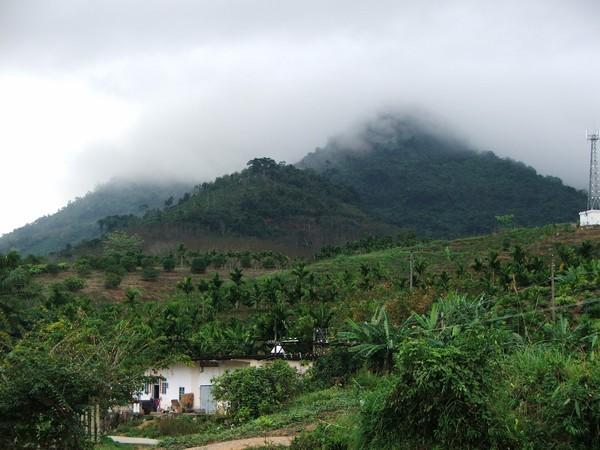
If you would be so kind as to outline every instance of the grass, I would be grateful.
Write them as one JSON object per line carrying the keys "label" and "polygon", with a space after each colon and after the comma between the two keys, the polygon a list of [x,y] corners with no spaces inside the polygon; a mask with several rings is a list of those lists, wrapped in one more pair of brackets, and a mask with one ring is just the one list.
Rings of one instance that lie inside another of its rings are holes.
{"label": "grass", "polygon": [[107,437],[103,437],[99,443],[94,446],[94,450],[134,450],[134,446],[127,444],[120,444],[115,442],[111,439]]}
{"label": "grass", "polygon": [[214,422],[212,426],[200,433],[165,438],[161,442],[161,447],[169,449],[181,449],[194,446],[199,446],[214,442],[262,436],[274,431],[283,429],[290,434],[303,430],[306,426],[328,420],[332,420],[341,415],[351,413],[357,409],[359,405],[360,391],[355,388],[330,388],[304,394],[296,398],[278,412],[260,417],[236,426],[220,422]]}

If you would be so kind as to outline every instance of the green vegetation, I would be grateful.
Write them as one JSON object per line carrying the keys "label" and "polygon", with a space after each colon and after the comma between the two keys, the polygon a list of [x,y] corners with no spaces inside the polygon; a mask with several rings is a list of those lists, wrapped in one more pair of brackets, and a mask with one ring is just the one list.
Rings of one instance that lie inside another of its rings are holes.
{"label": "green vegetation", "polygon": [[227,373],[213,380],[213,394],[216,400],[227,402],[228,406],[228,414],[235,420],[242,422],[268,413],[290,400],[301,388],[301,380],[295,369],[290,368],[286,362],[280,360],[263,367],[253,367],[241,369]]}
{"label": "green vegetation", "polygon": [[[200,252],[189,248],[167,247],[162,255],[144,254],[142,243],[127,232],[107,235],[103,255],[89,255],[50,264],[47,260],[9,252],[0,258],[0,447],[85,448],[89,445],[79,418],[82,412],[98,403],[105,412],[109,406],[124,404],[143,386],[145,369],[177,361],[269,354],[274,342],[282,341],[287,353],[312,356],[314,338],[329,342],[308,373],[301,377],[281,361],[270,366],[231,372],[216,380],[215,395],[231,405],[226,415],[199,419],[179,418],[142,426],[136,421],[121,427],[120,432],[158,437],[165,448],[184,448],[219,440],[261,435],[276,430],[299,435],[295,448],[528,448],[581,449],[598,447],[600,415],[599,312],[600,298],[599,230],[581,230],[568,226],[549,226],[536,229],[507,228],[495,235],[449,241],[398,240],[398,248],[372,240],[378,251],[370,251],[369,245],[347,246],[333,257],[301,262],[273,252]],[[97,273],[139,283],[109,290],[111,302],[89,294],[89,285],[97,283]],[[170,288],[156,300],[143,298],[143,290],[170,279]],[[211,262],[204,274],[191,274],[193,259],[199,257]],[[173,272],[158,272],[165,257],[178,260]],[[260,271],[267,259],[277,265],[278,271]],[[146,269],[155,269],[155,281],[144,281]],[[131,273],[123,265],[128,257],[136,260]],[[554,255],[554,291],[550,280]]]}
{"label": "green vegetation", "polygon": [[[586,204],[586,194],[564,185],[558,178],[538,175],[534,169],[516,161],[498,158],[491,152],[477,153],[463,142],[436,131],[414,119],[382,116],[377,120],[367,125],[359,136],[349,141],[355,144],[348,147],[345,140],[329,142],[327,146],[308,155],[300,162],[299,167],[314,169],[331,181],[352,187],[360,197],[362,209],[381,221],[401,227],[419,230],[420,234],[446,238],[487,233],[497,228],[496,216],[501,217],[501,227],[508,223],[523,226],[536,226],[573,220]],[[362,142],[362,148],[356,149],[356,141]]]}

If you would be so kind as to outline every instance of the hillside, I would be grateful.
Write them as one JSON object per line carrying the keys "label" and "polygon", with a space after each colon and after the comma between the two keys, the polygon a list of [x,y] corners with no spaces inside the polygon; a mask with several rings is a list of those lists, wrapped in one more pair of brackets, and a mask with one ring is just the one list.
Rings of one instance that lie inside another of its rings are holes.
{"label": "hillside", "polygon": [[513,215],[515,224],[522,226],[536,226],[551,223],[575,221],[586,202],[585,193],[564,185],[558,178],[538,175],[534,169],[516,161],[499,158],[491,152],[477,152],[461,141],[414,119],[383,116],[367,125],[356,136],[333,139],[325,147],[307,155],[297,167],[314,169],[333,182],[349,185],[360,195],[360,207],[379,220],[401,227],[411,228],[430,236],[446,238],[491,232],[497,224],[494,216]]}
{"label": "hillside", "polygon": [[340,243],[374,234],[387,234],[397,232],[397,227],[373,220],[359,206],[356,193],[348,187],[335,183],[310,171],[304,171],[283,163],[278,163],[268,158],[250,160],[247,168],[239,172],[217,178],[214,182],[196,186],[192,193],[185,194],[178,203],[159,211],[150,211],[141,218],[132,218],[124,223],[128,231],[137,233],[151,246],[150,250],[156,253],[173,247],[180,242],[197,249],[275,249],[291,254],[312,254],[325,245]]}
{"label": "hillside", "polygon": [[0,252],[5,252],[13,248],[24,254],[46,254],[60,250],[69,245],[74,245],[81,241],[95,238],[101,235],[102,231],[98,224],[99,220],[109,216],[117,215],[140,214],[147,210],[164,206],[164,202],[171,196],[178,198],[190,186],[180,183],[170,183],[166,184],[146,182],[133,182],[121,180],[115,180],[101,185],[93,191],[70,202],[54,214],[42,217],[31,223],[17,229],[0,237]]}
{"label": "hillside", "polygon": [[[229,407],[225,416],[203,416],[200,420],[172,413],[124,422],[113,434],[159,438],[161,448],[180,449],[252,436],[295,435],[302,448],[397,448],[400,441],[406,449],[427,438],[426,448],[434,448],[447,421],[436,419],[447,412],[466,443],[459,448],[541,448],[550,441],[567,440],[566,448],[596,448],[600,374],[598,334],[600,327],[600,229],[562,225],[506,230],[491,235],[429,242],[409,238],[403,243],[374,239],[328,250],[332,256],[306,265],[269,252],[203,253],[186,249],[165,257],[149,255],[120,232],[106,237],[103,256],[88,255],[50,263],[13,253],[0,257],[0,369],[5,374],[0,406],[4,436],[10,436],[13,423],[30,423],[19,404],[36,405],[40,398],[30,385],[43,386],[45,392],[64,392],[64,402],[77,408],[79,397],[71,396],[78,385],[93,399],[100,393],[121,392],[118,404],[127,404],[144,383],[147,368],[171,361],[267,357],[274,341],[280,341],[287,354],[312,359],[314,369],[302,377],[282,361],[266,366],[268,377],[253,367],[230,372],[233,385],[221,378],[213,382],[216,400],[226,400],[218,386],[250,386],[239,395],[241,408]],[[435,415],[433,432],[397,435],[396,428],[417,429],[414,424]],[[574,433],[569,427],[578,406],[568,406],[573,397],[585,412]],[[277,404],[259,402],[275,392],[286,393]],[[382,417],[399,395],[404,395],[401,407]],[[344,432],[336,435],[316,426],[325,422]],[[501,436],[488,434],[489,423],[475,419],[487,416]],[[538,419],[538,410],[554,419],[551,425]],[[394,426],[362,426],[369,420]],[[515,417],[527,426],[514,432]],[[355,438],[377,443],[372,445],[353,444]],[[74,409],[73,424],[80,423],[80,410]],[[313,341],[324,330],[326,341]],[[319,446],[325,438],[337,445]],[[512,443],[505,447],[494,445],[500,440]],[[477,392],[474,400],[463,392]],[[45,415],[55,413],[43,405]],[[448,385],[448,395],[438,395]],[[475,439],[466,431],[476,429]],[[250,382],[235,382],[238,376]],[[61,377],[47,377],[48,371]]]}

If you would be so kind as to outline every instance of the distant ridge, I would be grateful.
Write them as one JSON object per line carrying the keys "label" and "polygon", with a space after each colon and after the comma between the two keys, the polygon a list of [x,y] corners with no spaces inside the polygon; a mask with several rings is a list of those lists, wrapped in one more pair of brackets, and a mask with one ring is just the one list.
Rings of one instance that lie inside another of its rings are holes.
{"label": "distant ridge", "polygon": [[0,252],[6,252],[12,249],[16,249],[23,254],[36,254],[43,255],[60,250],[69,245],[74,245],[83,240],[88,240],[100,236],[102,232],[97,222],[104,217],[113,215],[142,214],[147,210],[164,206],[164,202],[171,196],[178,198],[191,187],[187,184],[179,183],[165,183],[137,182],[115,179],[98,187],[85,195],[70,202],[56,213],[42,217],[33,222],[17,229],[0,237]]}
{"label": "distant ridge", "polygon": [[0,253],[14,247],[22,253],[46,254],[100,236],[103,231],[97,223],[110,224],[109,229],[122,229],[140,234],[146,241],[146,250],[159,253],[171,250],[181,242],[194,249],[269,249],[303,255],[316,253],[322,246],[342,243],[371,235],[394,234],[403,229],[412,229],[419,235],[447,238],[488,233],[498,227],[497,216],[512,215],[516,226],[538,226],[550,223],[574,222],[587,201],[585,193],[565,185],[556,177],[538,175],[534,169],[516,161],[500,158],[491,152],[479,152],[445,131],[413,118],[382,115],[351,135],[334,138],[323,148],[310,153],[294,166],[264,158],[253,159],[244,170],[219,177],[215,181],[191,187],[181,184],[167,185],[113,181],[72,202],[55,214],[41,218],[0,238]]}

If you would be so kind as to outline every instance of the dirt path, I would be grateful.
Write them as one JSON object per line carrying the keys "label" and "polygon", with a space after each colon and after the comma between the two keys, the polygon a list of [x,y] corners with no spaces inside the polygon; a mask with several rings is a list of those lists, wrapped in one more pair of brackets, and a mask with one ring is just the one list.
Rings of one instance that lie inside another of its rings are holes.
{"label": "dirt path", "polygon": [[214,443],[199,447],[189,448],[185,450],[240,450],[252,447],[271,444],[289,446],[294,436],[268,436],[266,437],[259,437]]}

